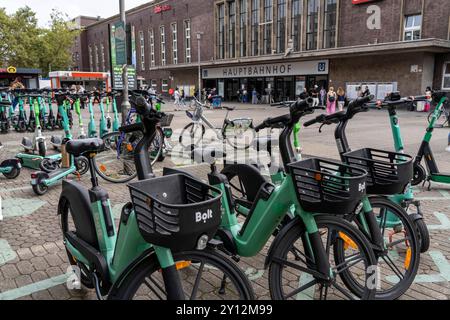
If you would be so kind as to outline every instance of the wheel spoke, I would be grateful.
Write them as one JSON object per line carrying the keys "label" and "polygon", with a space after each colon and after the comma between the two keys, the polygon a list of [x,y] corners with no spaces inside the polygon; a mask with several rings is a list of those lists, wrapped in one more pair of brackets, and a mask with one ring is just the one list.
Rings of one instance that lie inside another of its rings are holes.
{"label": "wheel spoke", "polygon": [[[144,283],[160,300],[164,300],[164,299],[152,285],[145,278]],[[154,281],[151,276],[149,278],[155,285],[159,290],[165,294],[166,294],[164,290],[161,288],[159,284]]]}
{"label": "wheel spoke", "polygon": [[406,244],[406,242],[411,240],[411,238],[410,237],[407,237],[400,239],[387,244],[386,245],[387,248],[389,249],[393,247],[398,244],[405,242]]}
{"label": "wheel spoke", "polygon": [[356,298],[349,293],[343,288],[335,282],[334,281],[333,285],[338,291],[345,295],[348,299],[352,300],[356,300],[354,299]]}
{"label": "wheel spoke", "polygon": [[288,261],[284,259],[276,257],[275,258],[274,256],[273,261],[298,270],[312,275],[313,276],[317,278],[324,279],[326,279],[327,278],[320,273],[314,270],[303,267],[296,264]]}
{"label": "wheel spoke", "polygon": [[297,289],[293,290],[292,292],[285,296],[285,299],[287,299],[309,288],[317,283],[317,282],[315,279],[302,286]]}
{"label": "wheel spoke", "polygon": [[404,279],[404,275],[393,262],[388,255],[383,255],[382,257],[383,259],[386,263],[401,281],[402,280]]}

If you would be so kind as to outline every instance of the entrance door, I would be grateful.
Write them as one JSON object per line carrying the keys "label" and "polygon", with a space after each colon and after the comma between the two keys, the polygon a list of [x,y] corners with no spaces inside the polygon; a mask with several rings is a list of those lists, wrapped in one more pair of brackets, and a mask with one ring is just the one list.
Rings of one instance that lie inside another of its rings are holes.
{"label": "entrance door", "polygon": [[279,101],[277,102],[284,101],[293,100],[295,97],[295,88],[294,78],[292,77],[280,77],[275,79],[275,101]]}
{"label": "entrance door", "polygon": [[240,88],[239,85],[239,79],[228,79],[226,80],[225,81],[225,100],[228,101],[238,101],[238,92]]}

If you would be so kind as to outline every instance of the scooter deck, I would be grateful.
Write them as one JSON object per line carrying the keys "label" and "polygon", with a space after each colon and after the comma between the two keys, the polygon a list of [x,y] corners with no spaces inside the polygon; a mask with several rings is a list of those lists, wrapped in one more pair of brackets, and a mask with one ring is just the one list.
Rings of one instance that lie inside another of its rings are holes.
{"label": "scooter deck", "polygon": [[40,166],[41,162],[45,159],[57,160],[61,159],[61,154],[49,155],[44,158],[38,155],[22,153],[16,155],[16,158],[21,160],[21,163],[23,167],[35,170],[41,170]]}

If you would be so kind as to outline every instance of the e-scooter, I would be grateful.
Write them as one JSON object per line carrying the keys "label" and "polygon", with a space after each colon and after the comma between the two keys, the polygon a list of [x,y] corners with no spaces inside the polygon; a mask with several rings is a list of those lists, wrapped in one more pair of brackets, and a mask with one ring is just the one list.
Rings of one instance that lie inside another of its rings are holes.
{"label": "e-scooter", "polygon": [[[17,159],[8,159],[0,163],[0,173],[4,175],[7,179],[15,179],[20,174],[21,168],[22,167],[20,161]],[[8,101],[0,101],[0,107],[7,107],[11,105],[12,104]],[[1,150],[1,145],[0,148]]]}
{"label": "e-scooter", "polygon": [[42,171],[31,173],[31,185],[36,195],[44,195],[50,186],[54,185],[68,176],[72,174],[78,174],[79,177],[83,171],[83,174],[89,170],[89,163],[87,158],[83,156],[80,156],[75,159],[74,155],[69,155],[66,151],[66,143],[72,139],[67,112],[68,111],[63,109],[68,105],[65,102],[68,98],[67,94],[61,93],[57,93],[55,97],[59,107],[59,111],[63,118],[62,124],[63,126],[66,138],[62,141],[61,150],[61,167],[51,172]]}
{"label": "e-scooter", "polygon": [[[432,151],[430,143],[437,119],[441,117],[445,107],[449,104],[449,92],[434,92],[432,95],[433,102],[437,104],[434,112],[431,116],[425,135],[414,162],[414,175],[412,183],[413,185],[417,185],[423,182],[424,184],[428,181],[428,190],[431,190],[431,182],[450,184],[450,173],[446,173],[440,172]],[[426,170],[421,163],[423,158],[425,160]]]}
{"label": "e-scooter", "polygon": [[100,133],[100,137],[102,137],[109,133],[107,122],[105,115],[104,102],[105,95],[101,93],[99,98],[100,102],[99,105],[101,114],[100,117],[99,127]]}
{"label": "e-scooter", "polygon": [[88,136],[89,138],[93,138],[97,137],[97,133],[95,121],[93,106],[94,100],[95,99],[93,96],[89,98],[89,104],[88,108],[89,110],[90,118],[88,126]]}

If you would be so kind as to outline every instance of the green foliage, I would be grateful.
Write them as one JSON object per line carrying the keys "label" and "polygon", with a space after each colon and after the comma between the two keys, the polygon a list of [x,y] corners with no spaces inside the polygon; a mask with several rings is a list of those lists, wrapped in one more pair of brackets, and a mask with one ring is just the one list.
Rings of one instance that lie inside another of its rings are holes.
{"label": "green foliage", "polygon": [[64,70],[69,68],[72,63],[71,48],[75,39],[79,33],[72,23],[68,21],[68,16],[56,10],[52,11],[50,24],[48,28],[39,28],[37,22],[36,15],[28,6],[17,10],[14,14],[8,15],[4,9],[0,7],[0,66],[12,66],[27,68],[41,68],[45,76],[50,70]]}

